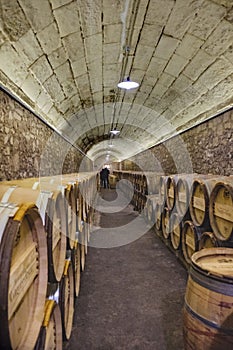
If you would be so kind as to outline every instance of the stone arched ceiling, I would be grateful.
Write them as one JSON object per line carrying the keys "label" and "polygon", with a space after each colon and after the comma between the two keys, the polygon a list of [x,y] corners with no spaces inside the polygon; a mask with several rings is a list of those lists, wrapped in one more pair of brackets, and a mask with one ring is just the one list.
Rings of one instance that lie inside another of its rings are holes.
{"label": "stone arched ceiling", "polygon": [[[47,122],[51,126],[94,159],[100,159],[113,151],[115,158],[129,157],[197,124],[230,107],[233,103],[233,0],[0,0],[0,82],[2,87],[10,92]],[[117,88],[117,83],[129,76],[140,84],[139,88],[128,91]],[[116,127],[121,131],[119,136],[111,137],[110,130]],[[111,150],[109,143],[114,143]]]}

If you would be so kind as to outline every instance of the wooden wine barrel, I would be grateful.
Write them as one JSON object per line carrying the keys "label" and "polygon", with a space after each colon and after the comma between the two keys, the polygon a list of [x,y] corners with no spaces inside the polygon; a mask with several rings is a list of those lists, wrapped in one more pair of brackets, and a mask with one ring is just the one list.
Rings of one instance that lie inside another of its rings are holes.
{"label": "wooden wine barrel", "polygon": [[152,222],[154,221],[154,214],[153,203],[149,197],[150,196],[147,196],[147,200],[146,205],[144,208],[145,213],[147,221],[151,223]]}
{"label": "wooden wine barrel", "polygon": [[24,203],[24,201],[35,203],[38,209],[43,221],[47,236],[48,256],[48,277],[50,282],[60,281],[62,277],[64,265],[66,249],[66,233],[67,235],[66,226],[66,217],[64,209],[64,201],[60,191],[43,191],[35,190],[25,187],[23,188],[15,186],[7,186],[0,184],[0,194],[1,202],[6,203],[8,202],[20,205]]}
{"label": "wooden wine barrel", "polygon": [[190,264],[192,255],[197,251],[198,251],[199,241],[202,233],[204,229],[199,227],[195,226],[193,222],[189,220],[188,220],[184,222],[184,225],[182,231],[182,249],[183,255],[187,264]]}
{"label": "wooden wine barrel", "polygon": [[76,219],[77,209],[76,190],[75,185],[70,183],[70,184],[65,185],[64,193],[64,197],[66,202],[67,224],[68,237],[67,241],[67,245],[68,249],[73,249],[75,243],[76,229]]}
{"label": "wooden wine barrel", "polygon": [[87,221],[88,227],[88,243],[89,243],[91,235],[91,234],[93,227],[94,218],[95,210],[94,206],[91,206],[89,210],[88,219],[88,223]]}
{"label": "wooden wine barrel", "polygon": [[80,189],[80,184],[78,184],[77,194],[76,205],[77,209],[76,226],[76,230],[80,231],[82,230],[83,216],[83,207],[84,203],[83,202],[83,198]]}
{"label": "wooden wine barrel", "polygon": [[147,178],[145,173],[144,172],[141,176],[140,183],[140,192],[144,195],[148,195],[148,187]]}
{"label": "wooden wine barrel", "polygon": [[147,172],[145,173],[147,184],[147,189],[148,195],[158,194],[159,192],[159,186],[160,176],[163,174],[159,174],[154,172]]}
{"label": "wooden wine barrel", "polygon": [[137,211],[141,213],[143,211],[145,203],[146,203],[146,196],[144,195],[140,192],[138,192],[138,193],[137,208],[136,206]]}
{"label": "wooden wine barrel", "polygon": [[205,226],[206,228],[210,228],[209,217],[209,197],[208,182],[205,182],[203,179],[199,178],[198,179],[194,179],[190,201],[190,208],[189,206],[191,218],[193,222],[196,226]]}
{"label": "wooden wine barrel", "polygon": [[84,221],[83,226],[83,228],[81,233],[80,236],[81,239],[80,240],[81,246],[82,244],[81,252],[82,260],[81,258],[82,266],[82,270],[84,270],[85,260],[83,262],[84,257],[83,256],[83,251],[82,251],[84,247],[84,251],[85,255],[87,255],[88,247],[88,226]]}
{"label": "wooden wine barrel", "polygon": [[53,349],[58,350],[62,350],[63,346],[62,345],[62,329],[61,314],[59,305],[57,304],[55,300],[46,300],[45,307],[45,315],[35,347],[33,350],[48,350]]}
{"label": "wooden wine barrel", "polygon": [[77,217],[77,226],[78,240],[80,247],[80,253],[81,267],[81,271],[84,271],[85,267],[85,263],[87,250],[87,232],[85,232],[85,227],[86,223],[84,222],[83,211],[84,211],[83,206],[85,206],[83,197],[80,190],[78,199],[79,207]]}
{"label": "wooden wine barrel", "polygon": [[70,338],[72,329],[74,310],[74,275],[73,268],[72,264],[70,260],[66,260],[63,277],[60,283],[59,296],[59,304],[60,306],[62,323],[63,335],[64,340],[68,340]]}
{"label": "wooden wine barrel", "polygon": [[166,197],[165,193],[167,178],[166,176],[160,176],[159,183],[159,201],[162,206],[165,206],[166,204]]}
{"label": "wooden wine barrel", "polygon": [[216,176],[204,175],[200,175],[194,179],[193,182],[190,201],[190,207],[189,207],[191,219],[196,226],[201,226],[206,228],[206,230],[211,228],[209,218],[209,201],[211,192],[214,186],[221,178]]}
{"label": "wooden wine barrel", "polygon": [[80,245],[77,240],[75,244],[75,245],[71,252],[71,261],[73,266],[74,278],[74,289],[75,297],[78,297],[80,289],[80,284],[81,262]]}
{"label": "wooden wine barrel", "polygon": [[166,207],[165,207],[162,213],[162,215],[161,219],[162,223],[161,224],[163,237],[166,239],[169,239],[170,237],[170,221],[171,211]]}
{"label": "wooden wine barrel", "polygon": [[19,179],[15,179],[8,181],[1,181],[1,185],[14,186],[26,188],[29,188],[40,189],[38,188],[40,184],[40,179],[38,177],[34,177],[32,178]]}
{"label": "wooden wine barrel", "polygon": [[163,205],[157,202],[154,209],[155,225],[156,230],[159,231],[161,230],[162,220]]}
{"label": "wooden wine barrel", "polygon": [[140,201],[139,194],[138,190],[134,190],[133,199],[134,210],[138,211],[136,210],[138,210]]}
{"label": "wooden wine barrel", "polygon": [[39,211],[44,224],[45,223],[45,219],[47,208],[48,199],[51,198],[53,193],[49,191],[44,191],[34,190],[30,188],[7,185],[0,183],[0,201],[4,203],[10,203],[8,202],[19,204],[21,204],[25,202],[34,202],[37,206],[39,210]]}
{"label": "wooden wine barrel", "polygon": [[210,199],[209,215],[210,219],[210,223],[214,233],[218,240],[223,241],[233,241],[233,178],[230,182],[217,182],[211,192]]}
{"label": "wooden wine barrel", "polygon": [[61,175],[63,176],[44,177],[40,179],[40,184],[41,188],[48,188],[54,190],[58,190],[61,192],[64,199],[66,220],[67,220],[66,225],[67,249],[72,249],[75,241],[76,227],[76,214],[77,210],[76,203],[76,196],[77,188],[76,181],[69,176]]}
{"label": "wooden wine barrel", "polygon": [[232,311],[233,299],[233,249],[229,248],[208,248],[200,250],[193,255],[186,289],[184,306],[183,311],[183,323],[184,345],[185,350],[191,350],[195,349],[202,350],[228,350],[233,349],[233,315]]}
{"label": "wooden wine barrel", "polygon": [[189,207],[191,191],[191,187],[193,182],[193,178],[192,174],[188,174],[185,176],[181,176],[178,180],[175,188],[176,194],[176,208],[178,215],[184,219],[182,220],[189,220],[190,218]]}
{"label": "wooden wine barrel", "polygon": [[[69,173],[66,177],[66,175],[53,176],[36,178],[30,178],[18,180],[12,180],[0,184],[11,186],[16,186],[22,188],[29,188],[37,191],[45,196],[50,193],[61,192],[65,200],[65,213],[63,213],[63,216],[67,215],[66,234],[68,237],[68,245],[71,243],[75,236],[76,222],[75,216],[76,210],[76,203],[74,199],[76,194],[77,188],[76,190],[77,185],[75,180],[72,181],[72,177]],[[39,209],[43,219],[46,215],[42,211],[43,208],[45,213],[45,206],[44,207],[42,203],[42,208]],[[69,238],[71,241],[70,243]]]}
{"label": "wooden wine barrel", "polygon": [[140,182],[141,174],[139,173],[135,173],[135,189],[138,191],[140,191]]}
{"label": "wooden wine barrel", "polygon": [[49,282],[53,283],[58,282],[61,280],[63,273],[67,245],[67,237],[65,207],[64,199],[61,193],[57,191],[52,193],[52,197],[48,199],[47,214],[45,220],[45,227],[47,235],[48,257],[48,265],[49,267],[48,272],[49,278]]}
{"label": "wooden wine barrel", "polygon": [[0,248],[0,317],[1,321],[0,334],[0,349],[21,349],[30,350],[34,348],[44,316],[44,308],[48,278],[47,251],[46,235],[41,217],[35,205],[26,202],[18,206],[11,204],[0,205],[0,235],[1,239]]}
{"label": "wooden wine barrel", "polygon": [[115,189],[116,187],[117,179],[115,175],[111,174],[109,176],[109,185],[110,189]]}
{"label": "wooden wine barrel", "polygon": [[172,176],[167,176],[165,188],[165,199],[167,207],[170,211],[175,207],[176,201],[176,190],[177,176],[175,175],[170,175]]}
{"label": "wooden wine barrel", "polygon": [[159,199],[158,195],[148,195],[147,198],[146,207],[147,205],[147,210],[146,215],[147,213],[147,219],[149,223],[154,224],[155,222],[155,206],[157,202],[158,204]]}
{"label": "wooden wine barrel", "polygon": [[182,240],[182,230],[183,226],[182,217],[179,216],[178,213],[173,213],[171,214],[170,223],[170,234],[172,247],[176,250],[180,249]]}
{"label": "wooden wine barrel", "polygon": [[209,248],[218,247],[219,245],[218,241],[216,237],[213,232],[203,232],[201,235],[198,246],[198,250],[200,250],[204,248]]}

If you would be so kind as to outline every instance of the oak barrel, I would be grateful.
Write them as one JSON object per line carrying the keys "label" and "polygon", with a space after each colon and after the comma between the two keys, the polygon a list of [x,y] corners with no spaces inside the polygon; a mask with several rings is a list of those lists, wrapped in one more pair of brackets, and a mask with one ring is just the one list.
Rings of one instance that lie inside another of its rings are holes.
{"label": "oak barrel", "polygon": [[60,191],[45,191],[35,190],[28,187],[8,186],[0,184],[0,198],[2,203],[6,203],[8,202],[20,205],[24,203],[24,201],[35,203],[38,208],[41,217],[43,221],[47,236],[48,256],[48,277],[50,282],[58,282],[62,277],[64,265],[66,249],[66,232],[67,234],[66,225],[66,217],[64,207],[64,200]]}
{"label": "oak barrel", "polygon": [[156,223],[155,222],[155,209],[156,203],[157,203],[159,199],[158,195],[148,195],[147,198],[146,207],[143,209],[147,208],[146,213],[148,222],[152,224]]}
{"label": "oak barrel", "polygon": [[50,349],[58,350],[62,350],[62,331],[61,314],[59,305],[57,304],[55,300],[51,300],[47,299],[45,305],[45,313],[44,318],[36,344],[35,348],[32,350],[52,350]]}
{"label": "oak barrel", "polygon": [[171,211],[166,207],[165,207],[162,213],[161,219],[162,223],[161,224],[163,237],[166,239],[169,239],[170,237],[170,223]]}
{"label": "oak barrel", "polygon": [[51,282],[58,282],[61,280],[63,272],[67,243],[67,238],[65,208],[64,199],[59,191],[54,191],[52,197],[48,199],[48,203],[47,214],[45,220],[45,227],[47,235],[48,255],[48,260],[49,270],[48,268],[49,280]]}
{"label": "oak barrel", "polygon": [[79,293],[80,287],[81,261],[81,256],[80,251],[81,253],[80,246],[80,245],[77,240],[75,244],[75,245],[71,252],[71,260],[73,265],[74,279],[74,287],[75,297],[78,297]]}
{"label": "oak barrel", "polygon": [[165,196],[166,204],[167,206],[170,211],[175,207],[176,201],[176,186],[178,178],[177,175],[169,175],[171,176],[167,176],[165,188]]}
{"label": "oak barrel", "polygon": [[197,252],[193,255],[186,289],[183,313],[183,324],[184,344],[185,350],[229,350],[233,349],[233,260],[233,249],[229,248],[206,248]]}
{"label": "oak barrel", "polygon": [[218,241],[216,237],[213,232],[211,232],[205,231],[207,232],[203,232],[201,235],[198,246],[198,250],[200,250],[204,248],[207,248],[218,247],[219,245]]}
{"label": "oak barrel", "polygon": [[163,205],[157,202],[156,201],[154,209],[154,213],[155,227],[157,231],[160,231],[161,229],[162,219]]}
{"label": "oak barrel", "polygon": [[147,184],[147,189],[148,195],[157,194],[158,194],[159,188],[159,183],[161,174],[160,174],[153,172],[147,172],[145,173]]}
{"label": "oak barrel", "polygon": [[73,249],[75,243],[76,229],[76,222],[77,208],[76,189],[76,185],[72,183],[68,183],[70,184],[65,185],[64,194],[65,201],[66,203],[67,223],[67,229],[68,233],[67,242],[67,246],[69,249]]}
{"label": "oak barrel", "polygon": [[148,195],[146,205],[144,209],[144,210],[146,213],[146,217],[149,223],[150,221],[150,223],[154,222],[154,213],[153,202],[149,196]]}
{"label": "oak barrel", "polygon": [[188,174],[185,176],[181,176],[178,180],[175,188],[176,196],[176,208],[178,215],[184,219],[182,220],[186,220],[190,219],[189,206],[190,201],[191,189],[193,180],[193,176],[192,174]]}
{"label": "oak barrel", "polygon": [[189,207],[191,219],[196,226],[203,226],[207,229],[211,228],[210,224],[209,215],[209,205],[210,197],[212,190],[217,182],[225,177],[220,177],[208,175],[200,175],[193,179],[190,201],[190,207]]}
{"label": "oak barrel", "polygon": [[199,245],[199,241],[202,233],[204,229],[197,226],[195,226],[193,222],[189,220],[188,220],[184,222],[184,223],[182,231],[182,252],[184,257],[187,264],[190,264],[192,255],[197,251],[198,251]]}
{"label": "oak barrel", "polygon": [[221,241],[233,241],[233,178],[227,182],[217,182],[211,192],[210,199],[209,215],[210,219],[211,226],[216,237]]}
{"label": "oak barrel", "polygon": [[72,264],[70,260],[66,260],[65,264],[63,277],[60,283],[59,292],[59,303],[61,311],[62,326],[63,332],[63,338],[64,340],[68,340],[70,338],[72,329],[74,310],[74,275],[73,268]]}
{"label": "oak barrel", "polygon": [[166,202],[165,190],[166,186],[167,178],[166,176],[160,176],[159,181],[159,201],[162,206],[165,206]]}
{"label": "oak barrel", "polygon": [[18,207],[13,205],[1,205],[0,210],[0,235],[1,239],[0,246],[0,317],[1,321],[0,334],[0,349],[19,349],[30,350],[34,348],[40,329],[43,319],[47,284],[48,280],[47,251],[46,235],[41,217],[35,205],[30,203],[24,203]]}
{"label": "oak barrel", "polygon": [[176,250],[180,249],[182,240],[182,230],[183,226],[182,219],[178,214],[179,213],[173,213],[171,214],[170,223],[170,235],[172,247]]}

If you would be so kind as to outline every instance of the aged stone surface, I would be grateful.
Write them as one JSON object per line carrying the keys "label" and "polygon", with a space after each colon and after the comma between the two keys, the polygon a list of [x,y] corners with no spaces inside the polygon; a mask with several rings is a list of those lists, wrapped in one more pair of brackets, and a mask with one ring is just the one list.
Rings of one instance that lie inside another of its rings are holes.
{"label": "aged stone surface", "polygon": [[176,173],[186,173],[191,171],[197,173],[203,174],[232,175],[233,163],[232,153],[233,141],[233,109],[223,114],[201,124],[181,134],[180,136],[174,137],[167,141],[146,151],[139,154],[131,159],[131,162],[128,161],[122,162],[122,169],[129,170],[134,170],[153,171],[162,172],[166,175]]}
{"label": "aged stone surface", "polygon": [[[68,143],[30,112],[24,108],[17,102],[0,90],[0,146],[1,150],[0,163],[0,180],[6,180],[32,177],[56,175],[64,173],[73,173],[79,171],[79,169],[83,156],[77,149]],[[85,160],[85,170],[91,170],[91,161]]]}

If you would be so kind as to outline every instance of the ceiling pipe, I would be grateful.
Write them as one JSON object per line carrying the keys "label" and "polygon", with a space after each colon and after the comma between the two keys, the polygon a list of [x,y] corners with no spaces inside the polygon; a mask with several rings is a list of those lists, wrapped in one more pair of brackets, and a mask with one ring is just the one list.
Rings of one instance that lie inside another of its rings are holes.
{"label": "ceiling pipe", "polygon": [[[137,0],[133,2],[132,14],[130,18],[129,30],[126,38],[126,22],[129,9],[129,0],[126,0],[125,5],[125,9],[123,13],[121,15],[121,19],[123,26],[121,42],[121,44],[124,50],[122,61],[121,70],[119,81],[123,81],[124,78],[126,74],[126,69],[130,52],[130,50],[134,28],[138,11],[140,0]],[[118,88],[115,92],[115,93],[112,122],[111,123],[111,130],[115,129],[114,128],[115,119],[116,111],[116,103],[117,103],[119,99],[120,91]]]}

